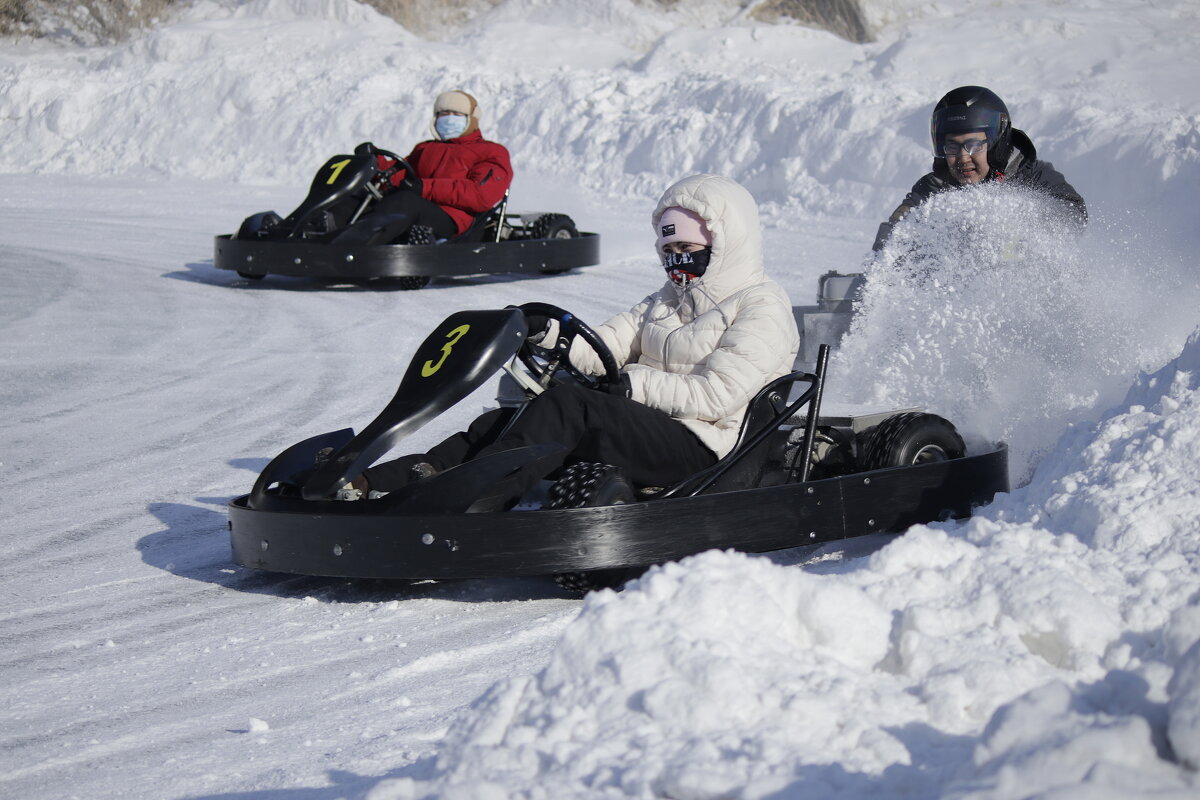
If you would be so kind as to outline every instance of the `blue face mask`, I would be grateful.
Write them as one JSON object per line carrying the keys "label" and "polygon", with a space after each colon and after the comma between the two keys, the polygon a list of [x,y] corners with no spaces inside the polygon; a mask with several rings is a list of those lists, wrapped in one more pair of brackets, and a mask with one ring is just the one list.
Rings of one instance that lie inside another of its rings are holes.
{"label": "blue face mask", "polygon": [[435,130],[440,139],[445,140],[456,138],[462,135],[465,131],[468,125],[468,117],[459,115],[447,114],[436,118],[435,123]]}

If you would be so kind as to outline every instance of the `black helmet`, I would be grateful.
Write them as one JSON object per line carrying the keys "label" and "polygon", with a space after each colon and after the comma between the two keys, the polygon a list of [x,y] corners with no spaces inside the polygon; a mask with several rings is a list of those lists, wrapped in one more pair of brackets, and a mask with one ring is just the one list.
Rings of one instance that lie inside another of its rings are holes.
{"label": "black helmet", "polygon": [[994,92],[980,86],[963,86],[948,92],[937,104],[931,116],[930,129],[935,158],[945,158],[943,146],[946,135],[971,132],[985,132],[988,144],[988,164],[993,169],[1002,170],[1006,167],[1011,151],[1011,123],[1007,107]]}

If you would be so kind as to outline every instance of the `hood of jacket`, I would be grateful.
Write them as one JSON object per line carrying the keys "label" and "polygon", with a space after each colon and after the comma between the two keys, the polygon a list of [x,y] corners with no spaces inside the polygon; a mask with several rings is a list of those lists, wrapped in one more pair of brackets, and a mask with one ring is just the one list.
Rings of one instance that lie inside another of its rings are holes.
{"label": "hood of jacket", "polygon": [[[764,280],[762,241],[757,204],[749,191],[731,179],[713,174],[697,174],[679,181],[665,191],[652,215],[652,223],[657,237],[659,221],[666,208],[679,207],[693,211],[703,218],[712,237],[712,256],[704,276],[684,292],[702,295],[709,303],[693,296],[693,305],[698,311],[705,306],[717,305],[740,290]],[[668,278],[667,287],[679,290]]]}

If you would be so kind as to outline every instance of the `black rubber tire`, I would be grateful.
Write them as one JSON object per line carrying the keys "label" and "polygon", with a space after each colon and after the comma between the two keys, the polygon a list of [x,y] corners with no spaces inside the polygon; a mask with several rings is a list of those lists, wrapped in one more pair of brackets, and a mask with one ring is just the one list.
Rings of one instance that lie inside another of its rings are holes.
{"label": "black rubber tire", "polygon": [[245,279],[252,280],[261,280],[266,276],[262,274],[256,274],[240,271],[237,271],[237,275]]}
{"label": "black rubber tire", "polygon": [[572,465],[563,469],[559,478],[550,488],[548,501],[544,507],[548,509],[563,509],[627,504],[635,501],[635,494],[623,472],[615,466],[593,462],[585,462]]}
{"label": "black rubber tire", "polygon": [[[550,497],[544,508],[559,509],[619,505],[635,502],[635,492],[623,472],[617,467],[600,463],[589,462],[576,464],[566,468],[550,490]],[[581,594],[604,588],[618,588],[626,582],[639,576],[644,572],[644,568],[634,567],[563,573],[554,576],[556,584],[569,592]]]}
{"label": "black rubber tire", "polygon": [[427,225],[416,224],[411,226],[404,238],[404,243],[410,245],[418,246],[434,244],[435,238],[433,228]]}
{"label": "black rubber tire", "polygon": [[[539,216],[532,224],[530,228],[530,239],[566,239],[578,237],[578,231],[572,219],[568,215],[552,213]],[[544,268],[539,271],[547,275],[556,275],[570,271],[569,268]]]}
{"label": "black rubber tire", "polygon": [[396,287],[402,290],[418,290],[428,285],[431,281],[431,276],[399,276],[392,279],[392,281]]}
{"label": "black rubber tire", "polygon": [[559,239],[574,238],[578,236],[578,232],[572,219],[568,215],[552,213],[540,215],[532,224],[530,230],[530,238],[539,239]]}
{"label": "black rubber tire", "polygon": [[624,584],[641,576],[645,572],[645,568],[619,568],[614,569],[579,572],[562,573],[554,576],[555,582],[558,586],[566,591],[583,595],[589,592],[607,588],[620,589]]}
{"label": "black rubber tire", "polygon": [[874,428],[866,442],[860,462],[864,470],[871,470],[923,464],[943,461],[964,457],[966,448],[963,440],[951,422],[937,415],[915,412],[905,412],[888,418]]}

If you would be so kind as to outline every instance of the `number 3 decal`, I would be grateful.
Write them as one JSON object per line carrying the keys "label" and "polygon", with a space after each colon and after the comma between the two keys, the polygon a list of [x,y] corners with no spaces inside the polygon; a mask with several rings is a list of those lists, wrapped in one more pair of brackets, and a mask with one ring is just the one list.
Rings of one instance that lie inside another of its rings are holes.
{"label": "number 3 decal", "polygon": [[426,361],[422,367],[421,372],[422,377],[430,377],[438,371],[450,354],[453,347],[470,329],[470,324],[464,324],[450,331],[447,335],[448,341],[443,345],[441,358],[435,363],[430,360]]}
{"label": "number 3 decal", "polygon": [[350,163],[351,159],[345,159],[330,166],[332,173],[330,177],[327,181],[328,186],[335,183],[343,169]]}

